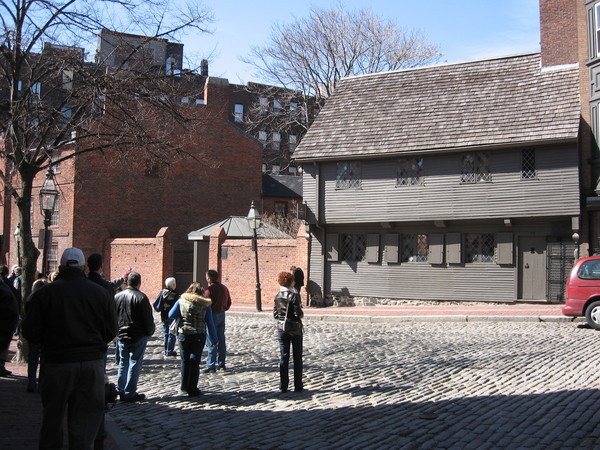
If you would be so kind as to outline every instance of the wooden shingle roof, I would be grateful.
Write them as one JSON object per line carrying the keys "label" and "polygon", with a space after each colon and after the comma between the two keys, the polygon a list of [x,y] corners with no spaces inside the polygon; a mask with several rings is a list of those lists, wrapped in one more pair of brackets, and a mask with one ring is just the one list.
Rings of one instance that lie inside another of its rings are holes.
{"label": "wooden shingle roof", "polygon": [[577,139],[580,119],[580,104],[578,82],[578,67],[574,65],[542,69],[539,52],[516,56],[368,75],[343,79],[294,153],[295,160],[387,155],[418,151],[449,151],[458,149],[555,142]]}

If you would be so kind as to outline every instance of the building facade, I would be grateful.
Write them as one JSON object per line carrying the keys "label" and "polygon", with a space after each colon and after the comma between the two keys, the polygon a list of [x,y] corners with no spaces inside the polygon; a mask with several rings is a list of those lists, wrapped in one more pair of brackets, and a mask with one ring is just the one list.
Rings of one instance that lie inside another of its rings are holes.
{"label": "building facade", "polygon": [[541,0],[540,5],[542,29],[542,52],[508,57],[362,76],[342,80],[297,150],[296,159],[302,163],[308,228],[311,236],[309,288],[316,302],[327,303],[337,296],[406,299],[488,301],[534,301],[553,302],[562,301],[564,281],[575,257],[597,250],[597,221],[593,211],[586,208],[595,180],[592,134],[585,122],[589,112],[586,97],[586,69],[579,59],[582,43],[587,44],[584,2]]}

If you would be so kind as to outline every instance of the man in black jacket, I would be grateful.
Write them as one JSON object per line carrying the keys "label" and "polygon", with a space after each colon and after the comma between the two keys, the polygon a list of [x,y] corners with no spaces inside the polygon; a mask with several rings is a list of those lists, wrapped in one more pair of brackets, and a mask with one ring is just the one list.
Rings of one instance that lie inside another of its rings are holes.
{"label": "man in black jacket", "polygon": [[122,291],[115,296],[115,301],[117,309],[119,330],[118,335],[119,364],[118,369],[118,386],[122,400],[126,402],[134,402],[143,400],[145,395],[137,392],[137,385],[141,370],[148,338],[152,336],[155,330],[154,318],[149,300],[145,294],[140,291],[141,277],[138,272],[131,272],[127,279],[127,288]]}
{"label": "man in black jacket", "polygon": [[57,279],[32,293],[28,304],[27,315],[22,325],[22,333],[28,341],[40,345],[43,376],[41,387],[43,408],[43,417],[40,435],[40,448],[63,448],[63,417],[68,410],[69,448],[88,448],[92,446],[104,414],[105,401],[104,355],[108,344],[115,336],[117,331],[117,319],[114,301],[105,289],[86,279],[83,271],[85,260],[82,251],[76,248],[67,248],[62,255]]}

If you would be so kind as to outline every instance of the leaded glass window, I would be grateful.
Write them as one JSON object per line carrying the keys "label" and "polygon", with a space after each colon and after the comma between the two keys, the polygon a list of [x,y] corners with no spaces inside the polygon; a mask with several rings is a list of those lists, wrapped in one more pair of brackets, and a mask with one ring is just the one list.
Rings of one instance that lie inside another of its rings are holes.
{"label": "leaded glass window", "polygon": [[361,169],[360,162],[355,161],[351,162],[348,161],[344,162],[337,162],[336,189],[348,189],[359,188],[361,187],[360,170]]}
{"label": "leaded glass window", "polygon": [[411,234],[402,236],[402,262],[428,262],[428,236],[425,234]]}
{"label": "leaded glass window", "polygon": [[403,158],[398,160],[398,169],[397,186],[408,186],[423,185],[423,180],[422,171],[424,162],[423,158]]}
{"label": "leaded glass window", "polygon": [[349,261],[362,261],[365,259],[366,241],[367,243],[366,235],[359,235],[349,234],[347,235],[342,235],[341,252],[342,260]]}
{"label": "leaded glass window", "polygon": [[492,177],[489,165],[489,154],[486,152],[479,152],[475,153],[468,153],[463,155],[461,177],[461,183],[469,183],[492,182]]}
{"label": "leaded glass window", "polygon": [[466,234],[466,263],[489,263],[494,262],[495,258],[494,254],[495,248],[495,238],[494,234],[488,233],[481,234],[473,233]]}
{"label": "leaded glass window", "polygon": [[522,150],[522,158],[521,179],[537,179],[536,167],[535,150],[532,149]]}

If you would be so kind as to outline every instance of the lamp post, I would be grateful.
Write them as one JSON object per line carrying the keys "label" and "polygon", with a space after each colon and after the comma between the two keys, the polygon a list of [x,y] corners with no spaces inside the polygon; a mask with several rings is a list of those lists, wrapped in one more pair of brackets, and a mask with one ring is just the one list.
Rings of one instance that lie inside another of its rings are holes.
{"label": "lamp post", "polygon": [[257,230],[260,226],[261,222],[261,216],[255,207],[253,201],[252,201],[250,210],[248,214],[247,219],[249,226],[253,233],[252,247],[255,254],[256,285],[256,311],[262,311],[261,298],[261,290],[259,276],[259,268],[257,242]]}
{"label": "lamp post", "polygon": [[580,250],[579,241],[580,237],[578,233],[576,231],[574,234],[573,232],[572,238],[575,244],[576,244],[576,248],[574,253],[575,261],[577,261],[580,257]]}
{"label": "lamp post", "polygon": [[22,264],[21,249],[21,245],[20,231],[21,233],[20,227],[20,223],[18,223],[16,228],[15,229],[13,234],[15,241],[17,249],[17,262],[20,267]]}
{"label": "lamp post", "polygon": [[40,209],[44,219],[43,221],[44,227],[44,237],[43,241],[44,245],[43,250],[42,269],[42,273],[47,274],[48,272],[48,251],[50,244],[49,228],[51,219],[51,216],[55,206],[58,195],[58,193],[52,170],[48,170],[46,177],[39,194],[40,200]]}

